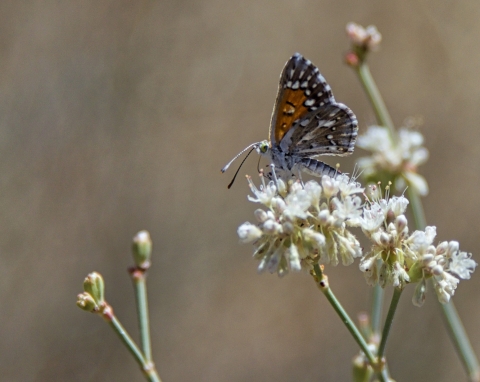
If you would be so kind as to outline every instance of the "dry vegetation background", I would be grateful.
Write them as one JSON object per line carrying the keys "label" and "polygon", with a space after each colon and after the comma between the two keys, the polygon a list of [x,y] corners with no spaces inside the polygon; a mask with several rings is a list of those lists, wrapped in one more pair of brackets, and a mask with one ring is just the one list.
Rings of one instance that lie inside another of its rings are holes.
{"label": "dry vegetation background", "polygon": [[[154,356],[163,381],[349,381],[351,358],[358,348],[307,274],[292,274],[281,280],[271,275],[257,276],[250,246],[239,246],[235,228],[253,217],[254,206],[246,200],[248,189],[243,174],[255,174],[256,158],[249,159],[232,191],[226,189],[233,171],[221,177],[219,169],[246,144],[266,138],[280,71],[291,54],[298,51],[316,63],[333,88],[337,99],[349,105],[359,117],[360,132],[375,118],[353,73],[341,62],[348,45],[343,29],[348,21],[377,25],[384,38],[382,50],[370,58],[371,67],[397,125],[410,116],[423,116],[425,123],[421,129],[432,157],[421,169],[432,189],[424,204],[429,223],[438,227],[438,240],[459,240],[462,248],[480,258],[479,238],[480,88],[480,6],[476,1],[452,2],[416,1],[268,1],[184,0],[176,1],[3,1],[0,5],[0,226],[0,381],[142,381],[136,364],[108,327],[98,317],[84,313],[74,305],[86,273],[99,270],[107,282],[107,296],[123,324],[137,337],[133,292],[126,270],[130,263],[130,240],[139,229],[149,229],[154,241],[154,264],[148,277]],[[402,299],[387,352],[392,374],[399,381],[441,381],[464,380],[462,368],[445,331],[432,289],[422,310],[411,305],[412,286],[408,288]],[[368,307],[369,291],[356,266],[329,270],[332,286],[352,315]],[[479,300],[480,274],[474,274],[473,280],[461,283],[454,299],[476,351],[480,355]],[[340,160],[343,169],[350,169],[361,154],[359,149],[352,158]]]}

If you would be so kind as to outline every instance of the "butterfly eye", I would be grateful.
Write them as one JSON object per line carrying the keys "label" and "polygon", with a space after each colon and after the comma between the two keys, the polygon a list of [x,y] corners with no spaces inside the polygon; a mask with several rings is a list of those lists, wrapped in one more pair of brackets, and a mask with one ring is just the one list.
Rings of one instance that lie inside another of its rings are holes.
{"label": "butterfly eye", "polygon": [[263,142],[261,143],[259,148],[261,153],[266,153],[268,149],[268,144],[267,142]]}

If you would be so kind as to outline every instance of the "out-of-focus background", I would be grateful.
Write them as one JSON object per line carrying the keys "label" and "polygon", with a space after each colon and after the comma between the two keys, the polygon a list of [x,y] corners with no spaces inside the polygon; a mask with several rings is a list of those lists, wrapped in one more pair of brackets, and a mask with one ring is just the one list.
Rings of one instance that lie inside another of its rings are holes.
{"label": "out-of-focus background", "polygon": [[[142,228],[150,230],[154,243],[154,260],[148,279],[154,357],[163,381],[350,381],[350,360],[359,349],[307,274],[291,274],[280,280],[276,275],[257,275],[251,245],[239,245],[235,229],[246,220],[253,221],[254,204],[247,202],[248,187],[243,175],[256,173],[257,157],[249,158],[232,190],[226,188],[235,169],[222,176],[219,169],[244,146],[266,138],[280,72],[286,60],[297,50],[315,63],[331,85],[338,100],[350,106],[359,118],[360,133],[376,119],[353,72],[341,62],[347,46],[345,23],[376,24],[383,36],[382,49],[368,60],[397,127],[409,116],[424,117],[421,129],[432,157],[421,169],[430,184],[430,195],[424,199],[428,223],[437,226],[438,240],[459,240],[462,249],[480,258],[479,240],[480,86],[480,6],[477,2],[389,1],[180,1],[1,2],[0,9],[0,227],[0,381],[122,381],[143,380],[135,362],[102,320],[74,306],[85,276],[96,269],[106,280],[106,297],[127,329],[137,338],[136,317],[132,288],[126,269],[130,264],[131,237]],[[399,381],[449,381],[466,379],[446,332],[432,289],[423,308],[411,305],[412,286],[403,294],[387,350],[392,376]],[[328,270],[332,286],[352,317],[369,307],[370,291],[356,265]],[[480,354],[479,301],[480,275],[474,273],[473,280],[461,283],[454,300],[476,351]],[[352,158],[328,160],[348,171],[362,153],[358,149]]]}

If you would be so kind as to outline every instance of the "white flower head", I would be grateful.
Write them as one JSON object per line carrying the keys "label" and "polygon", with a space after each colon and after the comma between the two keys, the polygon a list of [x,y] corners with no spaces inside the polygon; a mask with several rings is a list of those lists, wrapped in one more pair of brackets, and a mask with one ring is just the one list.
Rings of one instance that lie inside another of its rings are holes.
{"label": "white flower head", "polygon": [[402,191],[407,185],[414,188],[422,197],[428,193],[428,185],[423,177],[417,173],[418,166],[426,162],[428,158],[428,150],[423,146],[424,138],[420,132],[407,128],[402,128],[395,132],[391,132],[387,127],[377,126],[370,126],[365,134],[358,137],[357,146],[371,152],[371,156],[360,158],[358,163],[363,175],[366,179],[377,179],[383,174],[388,174],[393,177],[395,186],[397,190]]}
{"label": "white flower head", "polygon": [[358,24],[351,22],[346,25],[347,35],[351,41],[353,45],[367,50],[376,50],[379,46],[382,37],[375,26],[371,25],[365,28]]}
{"label": "white flower head", "polygon": [[[255,250],[254,255],[260,262],[258,270],[263,271],[275,272],[282,276],[290,270],[299,270],[305,267],[309,269],[313,263],[337,265],[340,261],[345,265],[351,264],[355,258],[361,256],[361,248],[357,239],[348,231],[347,226],[360,226],[362,207],[361,199],[356,195],[364,190],[359,184],[344,175],[338,175],[336,179],[323,175],[320,184],[312,180],[303,185],[299,182],[289,182],[288,186],[280,185],[273,181],[266,184],[262,178],[262,184],[258,189],[248,177],[249,186],[255,197],[248,197],[250,201],[261,204],[267,209],[256,209],[255,214],[257,224],[244,223],[237,230],[241,243],[253,243]],[[286,187],[283,193],[281,187]]]}

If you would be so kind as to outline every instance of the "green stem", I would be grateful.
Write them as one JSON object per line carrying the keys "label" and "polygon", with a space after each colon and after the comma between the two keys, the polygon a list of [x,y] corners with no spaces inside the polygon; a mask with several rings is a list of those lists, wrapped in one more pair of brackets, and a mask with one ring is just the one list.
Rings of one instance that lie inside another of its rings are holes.
{"label": "green stem", "polygon": [[103,314],[104,319],[105,319],[116,333],[127,348],[134,357],[144,374],[148,381],[153,382],[161,382],[160,378],[157,373],[155,367],[152,363],[147,361],[142,353],[133,340],[110,309],[108,314]]}
{"label": "green stem", "polygon": [[[443,313],[445,325],[459,357],[471,381],[480,381],[480,366],[478,360],[469,340],[457,311],[453,302],[451,301],[446,304],[439,303]],[[423,230],[426,226],[426,221],[420,196],[414,191],[412,187],[409,187],[408,192],[411,205],[411,210],[414,217],[416,228]]]}
{"label": "green stem", "polygon": [[139,327],[141,343],[142,350],[146,360],[151,363],[152,359],[152,355],[150,337],[149,318],[147,297],[146,276],[144,271],[137,270],[132,273],[132,278],[134,283],[136,298],[137,308],[137,312],[139,320]]}
{"label": "green stem", "polygon": [[377,120],[380,125],[385,126],[389,129],[391,135],[393,136],[395,133],[394,125],[392,120],[381,95],[377,87],[369,69],[367,64],[363,62],[355,69],[358,75],[361,83],[372,105],[374,111],[376,115]]}
{"label": "green stem", "polygon": [[373,287],[373,296],[372,307],[371,320],[372,332],[377,335],[380,331],[380,325],[382,316],[383,304],[384,291],[382,287],[381,288],[378,284]]}
{"label": "green stem", "polygon": [[[480,368],[479,363],[470,343],[454,305],[452,301],[447,304],[440,304],[443,312],[446,325],[458,354],[468,374],[471,381],[480,381]],[[379,91],[367,65],[364,61],[358,66],[356,71],[359,77],[361,83],[370,101],[376,115],[377,121],[388,128],[392,137],[395,135],[394,125]],[[415,191],[413,187],[409,187],[407,191],[409,196],[411,210],[414,217],[416,229],[421,230],[425,229],[426,225],[426,220],[422,203],[420,196]],[[372,325],[374,325],[374,317],[372,312]],[[382,343],[385,338],[382,337]]]}
{"label": "green stem", "polygon": [[377,362],[375,357],[368,347],[368,345],[360,332],[339,302],[328,285],[328,282],[318,264],[314,264],[314,271],[319,283],[321,290],[334,309],[341,319],[344,324],[352,335],[357,343],[365,354],[369,361],[372,366],[376,366]]}
{"label": "green stem", "polygon": [[384,357],[386,344],[388,337],[393,321],[397,306],[402,293],[403,289],[399,288],[395,288],[385,322],[383,330],[382,335],[381,341],[379,346],[378,355],[379,361]]}
{"label": "green stem", "polygon": [[408,196],[410,203],[411,210],[415,221],[415,226],[417,230],[424,230],[426,226],[426,219],[424,211],[422,202],[419,194],[415,191],[413,187],[409,186],[407,190]]}
{"label": "green stem", "polygon": [[452,301],[448,303],[440,305],[443,311],[445,321],[449,334],[458,354],[459,354],[465,368],[467,370],[470,381],[479,381],[480,377],[478,360],[477,359],[467,335]]}

